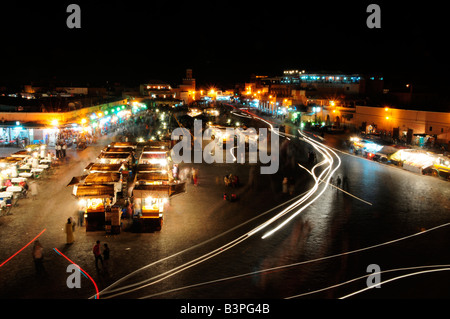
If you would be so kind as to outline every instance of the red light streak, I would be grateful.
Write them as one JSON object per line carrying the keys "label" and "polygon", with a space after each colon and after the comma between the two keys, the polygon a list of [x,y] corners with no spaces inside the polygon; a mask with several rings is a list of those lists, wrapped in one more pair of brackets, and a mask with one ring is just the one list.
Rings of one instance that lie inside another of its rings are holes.
{"label": "red light streak", "polygon": [[91,276],[78,265],[75,263],[62,253],[56,248],[54,248],[55,251],[62,256],[71,263],[78,267],[82,273],[86,275],[91,280],[95,287],[96,291],[96,299],[99,299],[99,291],[97,286],[95,282]]}
{"label": "red light streak", "polygon": [[42,233],[46,231],[46,229],[43,230],[27,244],[24,246],[10,257],[4,261],[4,262],[0,264],[0,268],[1,267],[4,265],[13,258],[27,247],[39,237]]}

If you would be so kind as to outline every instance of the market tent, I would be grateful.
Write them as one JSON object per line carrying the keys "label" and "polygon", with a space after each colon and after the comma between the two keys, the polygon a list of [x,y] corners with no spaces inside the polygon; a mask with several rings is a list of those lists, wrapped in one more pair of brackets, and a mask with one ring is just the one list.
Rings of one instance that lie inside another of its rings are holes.
{"label": "market tent", "polygon": [[159,164],[138,164],[137,167],[137,172],[142,172],[140,173],[147,172],[155,172],[164,170],[164,168]]}
{"label": "market tent", "polygon": [[12,154],[11,153],[11,157],[21,157],[23,158],[30,157],[33,155],[29,154],[27,150],[21,150],[16,152]]}
{"label": "market tent", "polygon": [[137,143],[129,142],[114,142],[110,144],[109,147],[116,147],[120,148],[125,147],[130,147],[135,149],[137,147]]}
{"label": "market tent", "polygon": [[95,163],[91,163],[84,169],[90,171],[91,173],[98,172],[119,172],[122,166],[122,164],[109,164]]}
{"label": "market tent", "polygon": [[75,185],[82,184],[84,179],[89,175],[83,175],[81,176],[76,176],[72,178],[70,182],[65,186],[70,186]]}
{"label": "market tent", "polygon": [[22,157],[0,157],[0,161],[1,163],[14,164],[21,162],[24,160]]}
{"label": "market tent", "polygon": [[107,152],[103,152],[97,157],[100,159],[104,158],[109,159],[127,159],[132,156],[131,155],[130,153],[121,153]]}
{"label": "market tent", "polygon": [[120,173],[117,173],[108,172],[104,173],[92,173],[88,175],[87,176],[84,181],[85,184],[105,184],[116,183],[120,181],[121,177]]}
{"label": "market tent", "polygon": [[134,197],[141,198],[153,197],[154,198],[168,198],[170,194],[170,186],[168,185],[139,185],[135,187],[134,188],[132,192],[132,193]]}
{"label": "market tent", "polygon": [[134,153],[134,148],[130,147],[107,147],[101,151],[104,153]]}
{"label": "market tent", "polygon": [[144,146],[142,151],[144,152],[159,151],[166,150],[170,149],[171,143],[166,141],[153,141]]}
{"label": "market tent", "polygon": [[77,188],[75,196],[77,197],[90,198],[111,198],[115,196],[115,194],[114,185],[79,185]]}
{"label": "market tent", "polygon": [[139,185],[135,186],[132,192],[133,196],[139,198],[153,197],[156,198],[167,198],[179,194],[186,192],[186,182],[179,182],[181,183],[176,183],[165,185]]}
{"label": "market tent", "polygon": [[136,175],[136,181],[137,183],[143,181],[167,181],[169,180],[169,176],[167,172],[157,171],[153,171],[155,172],[138,172]]}

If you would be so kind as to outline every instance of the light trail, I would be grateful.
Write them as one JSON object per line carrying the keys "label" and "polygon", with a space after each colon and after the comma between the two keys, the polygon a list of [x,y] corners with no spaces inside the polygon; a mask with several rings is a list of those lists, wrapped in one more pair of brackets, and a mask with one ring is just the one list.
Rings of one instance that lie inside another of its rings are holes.
{"label": "light trail", "polygon": [[4,265],[13,258],[17,255],[27,247],[39,237],[47,230],[45,229],[44,229],[35,237],[28,243],[15,253],[3,262],[0,265],[1,268]]}
{"label": "light trail", "polygon": [[[379,275],[394,272],[404,271],[411,270],[426,268],[435,268],[450,267],[450,265],[427,265],[423,266],[406,267],[393,269],[385,270],[378,272],[371,273],[366,275],[351,279],[347,281],[330,286],[312,291],[292,296],[283,299],[293,299],[309,295],[318,293],[324,291],[340,287],[350,283],[358,281],[369,277],[375,275]],[[356,294],[363,291],[358,291],[346,296],[350,297],[350,295]],[[345,296],[340,298],[341,299],[345,299]],[[382,285],[381,281],[380,283],[376,285]]]}
{"label": "light trail", "polygon": [[[434,272],[449,271],[450,271],[450,267],[445,267],[447,268],[442,268],[430,270],[425,270],[417,272],[407,274],[389,279],[378,283],[380,285],[384,285],[390,282],[391,282],[409,277],[426,274]],[[344,296],[338,299],[345,299],[355,295],[366,291],[375,287],[371,286],[370,286],[352,293]]]}
{"label": "light trail", "polygon": [[95,298],[98,299],[99,297],[99,291],[97,285],[91,276],[86,272],[78,265],[75,263],[62,253],[56,248],[53,249],[59,254],[59,255],[63,257],[67,260],[72,264],[78,267],[79,271],[90,279],[94,285],[96,292]]}
{"label": "light trail", "polygon": [[[349,195],[350,196],[354,197],[354,198],[359,200],[367,204],[372,206],[372,203],[371,203],[360,198],[340,188],[332,184],[328,184],[331,186]],[[298,163],[299,166],[305,169],[307,169],[303,167],[303,166]],[[320,180],[323,182],[326,182],[322,180]]]}

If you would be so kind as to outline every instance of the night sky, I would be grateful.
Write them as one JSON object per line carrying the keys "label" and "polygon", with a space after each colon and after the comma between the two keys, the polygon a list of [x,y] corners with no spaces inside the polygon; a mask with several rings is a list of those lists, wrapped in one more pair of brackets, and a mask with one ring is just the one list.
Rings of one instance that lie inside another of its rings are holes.
{"label": "night sky", "polygon": [[[210,85],[225,86],[249,80],[251,74],[278,75],[285,69],[303,69],[309,71],[340,71],[350,73],[381,73],[386,81],[411,82],[421,85],[443,85],[448,82],[449,66],[447,48],[449,26],[446,22],[446,9],[429,1],[425,4],[405,1],[237,1],[207,2],[183,1],[82,1],[14,1],[10,3],[1,2],[0,24],[2,32],[1,65],[0,82],[5,83],[15,81],[23,82],[51,79],[92,83],[108,81],[134,85],[149,79],[160,79],[178,85],[187,68],[192,68],[198,85]],[[68,29],[66,8],[71,2],[81,6],[81,29]],[[368,29],[366,8],[372,2],[381,6],[381,29]]]}

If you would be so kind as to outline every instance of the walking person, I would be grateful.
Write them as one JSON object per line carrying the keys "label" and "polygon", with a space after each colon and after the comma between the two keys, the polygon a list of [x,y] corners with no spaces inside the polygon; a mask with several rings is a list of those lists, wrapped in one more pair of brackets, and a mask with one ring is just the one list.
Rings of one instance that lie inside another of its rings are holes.
{"label": "walking person", "polygon": [[95,265],[97,270],[99,270],[98,263],[99,259],[100,261],[103,269],[103,260],[102,255],[100,249],[100,241],[98,240],[97,239],[96,244],[93,248],[93,252],[95,257]]}
{"label": "walking person", "polygon": [[72,222],[72,218],[68,218],[67,222],[65,226],[66,240],[66,244],[71,245],[69,244],[73,244],[74,240],[74,227]]}
{"label": "walking person", "polygon": [[36,240],[33,247],[32,254],[33,260],[34,262],[37,275],[42,275],[45,271],[43,264],[43,248],[41,244],[38,240]]}
{"label": "walking person", "polygon": [[103,263],[105,272],[108,272],[109,268],[110,250],[107,243],[104,244],[103,255]]}
{"label": "walking person", "polygon": [[341,185],[341,178],[342,177],[338,176],[336,181],[336,185],[339,189]]}
{"label": "walking person", "polygon": [[32,198],[34,200],[38,199],[37,198],[38,192],[38,187],[36,182],[34,181],[31,182],[29,187],[31,192]]}

